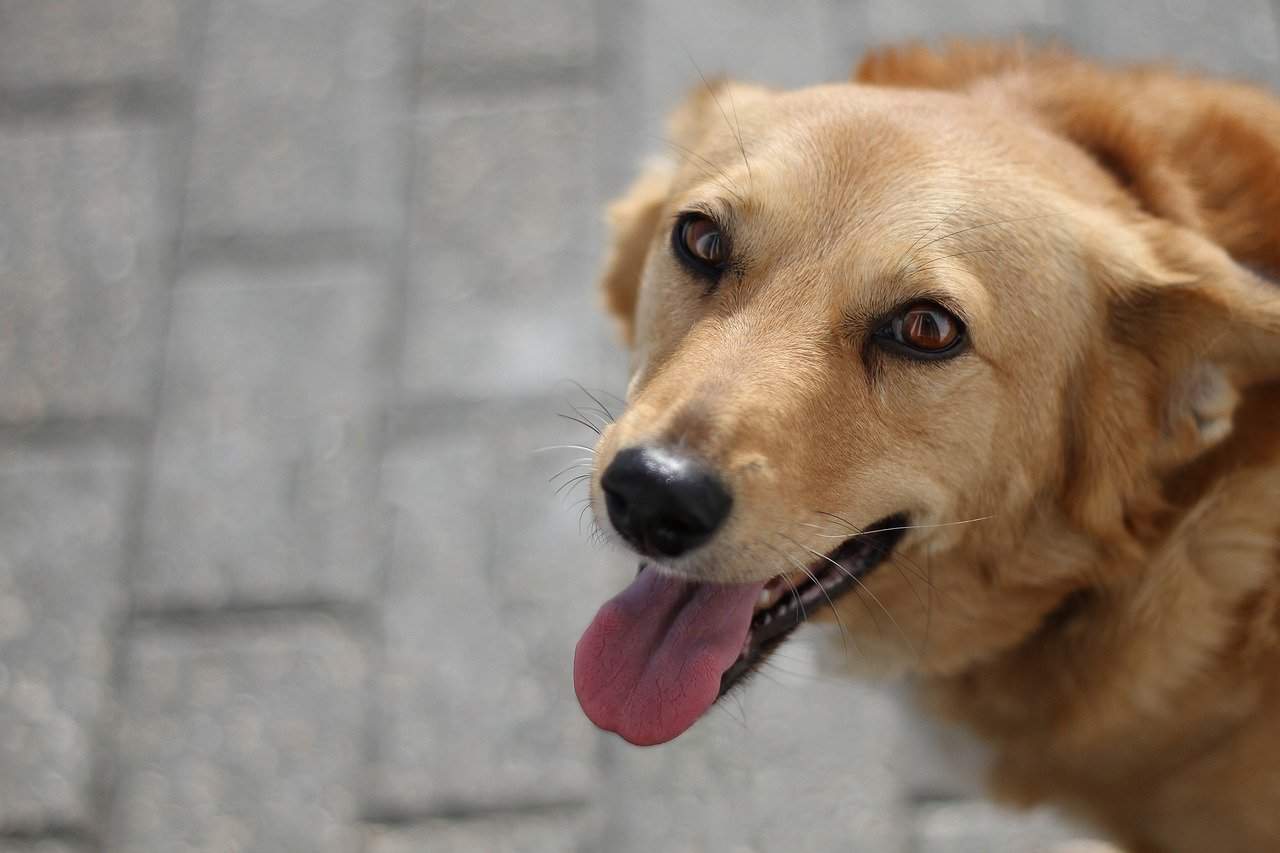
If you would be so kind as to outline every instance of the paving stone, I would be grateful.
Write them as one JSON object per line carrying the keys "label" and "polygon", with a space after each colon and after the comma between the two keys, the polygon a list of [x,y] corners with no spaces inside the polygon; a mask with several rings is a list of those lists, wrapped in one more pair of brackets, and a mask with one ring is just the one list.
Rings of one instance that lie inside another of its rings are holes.
{"label": "paving stone", "polygon": [[355,266],[309,266],[264,270],[228,266],[207,268],[190,273],[174,293],[164,397],[146,515],[145,556],[135,576],[137,593],[143,604],[207,607],[227,603],[363,599],[379,566],[375,546],[378,520],[373,502],[380,423],[377,357],[384,316],[384,281]]}
{"label": "paving stone", "polygon": [[111,850],[252,851],[315,853],[356,849],[359,769],[363,732],[361,691],[366,677],[364,650],[342,628],[320,617],[303,621],[280,621],[170,630],[146,628],[136,632],[129,643],[123,717],[118,745],[120,768],[107,848]]}
{"label": "paving stone", "polygon": [[[493,0],[208,0],[207,49],[191,79],[196,119],[185,219],[195,245],[309,233],[299,253],[332,237],[399,237],[408,192],[414,211],[411,282],[399,378],[413,424],[384,465],[385,497],[398,507],[385,611],[386,667],[370,679],[362,646],[325,617],[200,617],[193,626],[161,628],[146,620],[127,647],[120,742],[101,747],[91,737],[110,713],[108,632],[124,596],[117,581],[130,460],[90,439],[0,449],[0,638],[0,830],[56,824],[120,850],[619,851],[1027,851],[1072,835],[1046,815],[1010,816],[978,801],[935,802],[965,791],[889,692],[816,674],[803,637],[787,645],[769,669],[671,745],[641,751],[598,733],[581,716],[569,680],[574,642],[599,603],[628,580],[631,560],[586,545],[570,498],[556,498],[545,480],[576,453],[532,455],[532,448],[587,439],[539,399],[564,376],[620,391],[625,377],[593,287],[604,245],[600,211],[645,151],[661,151],[662,117],[682,94],[718,72],[788,87],[843,77],[866,43],[951,34],[1062,34],[1090,53],[1176,60],[1277,81],[1275,17],[1264,0],[1214,6],[1206,0],[932,2],[876,0],[611,4],[572,0],[527,5]],[[166,378],[136,590],[144,609],[367,598],[381,559],[374,457],[386,366],[378,361],[387,286],[380,271],[315,263],[189,270],[174,299]],[[0,422],[149,418],[158,364],[163,262],[175,216],[160,201],[167,134],[139,126],[90,125],[70,116],[54,127],[0,127],[0,194],[17,199],[0,217]],[[185,72],[204,0],[0,0],[0,89],[55,89],[172,81]],[[90,825],[89,784],[94,751],[118,753],[115,810],[106,829]],[[371,812],[397,818],[451,811],[477,816],[365,827],[357,822],[365,798]],[[0,839],[0,853],[69,853],[76,843]],[[362,769],[365,704],[375,706],[375,762]],[[415,86],[421,114],[406,119]],[[418,163],[404,162],[414,133]]]}
{"label": "paving stone", "polygon": [[180,70],[183,8],[177,0],[58,0],[54,2],[32,2],[28,0],[0,0],[0,86],[11,89],[92,84],[121,80],[176,78]]}
{"label": "paving stone", "polygon": [[[667,116],[688,94],[719,77],[786,88],[844,80],[864,45],[863,3],[808,0],[779,4],[761,0],[714,0],[693,4],[670,0],[652,0],[643,4],[608,4],[604,28],[607,88],[602,126],[603,188],[608,199],[620,194],[634,176],[639,164],[652,157],[670,157],[674,150],[666,142]],[[724,102],[725,113],[732,119],[734,104]],[[750,152],[751,139],[743,140]]]}
{"label": "paving stone", "polygon": [[915,800],[981,799],[985,793],[986,776],[990,761],[989,752],[975,735],[958,725],[930,716],[918,707],[908,686],[899,684],[891,690],[902,706],[902,715],[907,732],[902,747],[892,760],[893,769]]}
{"label": "paving stone", "polygon": [[869,32],[880,43],[968,36],[989,38],[1019,35],[1042,36],[1052,31],[1062,20],[1061,0],[995,0],[991,2],[956,3],[945,0],[868,0],[866,7],[866,21]]}
{"label": "paving stone", "polygon": [[1208,0],[1143,0],[1118,4],[1101,0],[1072,1],[1064,32],[1077,48],[1092,55],[1126,59],[1154,60],[1186,68],[1242,76],[1274,84],[1280,83],[1280,48],[1274,11],[1267,0],[1241,0],[1229,3],[1213,3]]}
{"label": "paving stone", "polygon": [[560,467],[553,455],[533,454],[534,448],[563,441],[566,431],[549,404],[529,410],[487,406],[399,446],[387,460],[384,477],[387,499],[396,512],[394,552],[385,608],[386,664],[378,694],[376,798],[380,810],[393,813],[585,800],[597,790],[596,733],[578,709],[571,682],[572,651],[580,633],[608,592],[626,576],[628,563],[592,548],[577,527],[576,512],[554,496],[547,477]]}
{"label": "paving stone", "polygon": [[422,162],[415,191],[415,245],[403,373],[404,387],[409,396],[443,394],[484,401],[505,394],[544,395],[559,381],[572,377],[588,385],[602,385],[613,369],[606,356],[617,351],[611,340],[613,331],[599,307],[596,279],[603,250],[602,202],[595,185],[595,124],[599,103],[586,98],[553,96],[524,98],[473,111],[433,111],[420,127]]}
{"label": "paving stone", "polygon": [[1083,837],[1081,833],[1063,822],[1050,812],[1041,810],[1029,813],[1015,813],[978,800],[926,804],[917,808],[914,821],[914,853],[1054,853],[1058,844]]}
{"label": "paving stone", "polygon": [[424,34],[421,59],[425,95],[441,95],[451,83],[485,81],[508,87],[532,76],[554,76],[569,71],[586,69],[593,61],[597,48],[596,4],[588,0],[555,0],[533,4],[512,3],[508,0],[427,0],[424,5]]}
{"label": "paving stone", "polygon": [[0,277],[6,283],[0,295],[0,422],[19,422],[47,418],[146,417],[149,413],[158,344],[162,286],[161,269],[169,235],[162,203],[163,134],[139,127],[97,126],[80,129],[23,127],[0,129],[0,196],[21,201],[0,208]]}
{"label": "paving stone", "polygon": [[88,447],[74,450],[22,450],[10,448],[0,454],[0,576],[0,829],[13,826],[28,831],[46,825],[81,825],[90,818],[90,775],[95,749],[92,737],[109,699],[110,638],[122,599],[119,587],[130,464],[112,451]]}
{"label": "paving stone", "polygon": [[600,849],[594,841],[597,820],[588,812],[541,814],[430,820],[404,827],[381,827],[370,830],[366,853],[420,853],[425,850],[431,853],[568,853],[572,851],[591,853]]}
{"label": "paving stone", "polygon": [[351,227],[398,235],[401,219],[404,126],[396,113],[405,96],[398,90],[406,61],[398,1],[388,0],[355,3],[342,0],[211,0],[203,70],[198,77],[186,221],[195,238],[337,230]]}
{"label": "paving stone", "polygon": [[625,853],[653,850],[676,851],[724,850],[738,853],[788,850],[892,853],[904,850],[909,830],[903,788],[892,766],[904,733],[899,703],[879,688],[833,678],[815,667],[814,631],[802,631],[784,645],[756,678],[715,707],[689,731],[664,746],[641,750],[610,739],[608,785],[602,792],[610,807],[605,849]]}
{"label": "paving stone", "polygon": [[[790,88],[844,78],[852,58],[837,57],[834,67],[825,46],[830,43],[827,4],[821,0],[799,0],[782,5],[764,0],[711,0],[696,5],[677,0],[650,0],[645,6],[641,57],[646,106],[642,130],[653,135],[657,151],[664,131],[664,116],[689,92],[702,85],[702,75],[709,80],[719,76]],[[634,81],[623,81],[621,85],[635,85]]]}

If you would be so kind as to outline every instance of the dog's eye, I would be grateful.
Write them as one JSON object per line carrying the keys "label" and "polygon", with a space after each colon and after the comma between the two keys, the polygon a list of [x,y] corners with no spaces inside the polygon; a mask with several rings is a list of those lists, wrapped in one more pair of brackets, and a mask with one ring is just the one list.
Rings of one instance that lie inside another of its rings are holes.
{"label": "dog's eye", "polygon": [[915,357],[934,358],[949,356],[958,353],[965,336],[965,326],[956,316],[936,303],[927,300],[912,303],[897,311],[877,334],[882,341],[907,354]]}
{"label": "dog's eye", "polygon": [[686,213],[677,220],[673,233],[673,243],[678,257],[696,273],[714,278],[722,271],[729,258],[729,243],[719,225],[712,219],[701,213]]}

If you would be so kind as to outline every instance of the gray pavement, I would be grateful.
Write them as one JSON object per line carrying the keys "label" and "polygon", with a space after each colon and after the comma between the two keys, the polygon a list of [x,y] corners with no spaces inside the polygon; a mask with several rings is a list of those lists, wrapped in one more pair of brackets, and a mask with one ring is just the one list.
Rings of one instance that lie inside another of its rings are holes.
{"label": "gray pavement", "polygon": [[568,676],[574,640],[596,606],[628,576],[628,559],[593,545],[577,517],[581,488],[557,497],[547,479],[580,453],[533,453],[540,445],[588,443],[589,434],[555,415],[583,397],[566,379],[621,394],[626,367],[592,289],[602,250],[601,210],[646,154],[661,151],[662,115],[702,71],[788,86],[841,78],[863,47],[888,40],[956,34],[1053,36],[1104,56],[1167,59],[1276,84],[1280,76],[1275,8],[1264,0],[995,0],[828,0],[678,3],[673,0],[0,0],[0,635],[0,853],[119,851],[889,851],[1031,851],[1072,834],[1050,815],[1013,816],[977,800],[973,784],[943,766],[949,740],[914,723],[895,691],[821,676],[804,641],[789,645],[770,670],[671,746],[641,751],[595,732],[578,711]]}

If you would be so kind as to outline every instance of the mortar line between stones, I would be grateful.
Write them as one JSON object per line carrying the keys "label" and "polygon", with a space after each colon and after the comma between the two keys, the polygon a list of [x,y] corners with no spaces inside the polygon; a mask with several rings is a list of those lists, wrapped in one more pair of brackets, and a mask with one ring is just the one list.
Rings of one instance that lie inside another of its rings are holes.
{"label": "mortar line between stones", "polygon": [[571,799],[567,800],[522,801],[496,805],[478,805],[459,802],[421,811],[401,810],[370,811],[362,818],[365,824],[381,827],[406,827],[435,820],[452,820],[459,821],[504,818],[566,816],[580,814],[593,804],[588,800]]}
{"label": "mortar line between stones", "polygon": [[147,419],[128,416],[112,416],[81,418],[56,416],[23,422],[0,424],[0,450],[17,449],[52,449],[73,448],[97,445],[123,450],[128,453],[140,453],[145,447],[149,426]]}
{"label": "mortar line between stones", "polygon": [[353,632],[361,632],[368,629],[374,609],[370,604],[334,599],[319,598],[272,602],[236,601],[214,607],[189,606],[183,603],[134,606],[131,615],[132,630],[170,628],[187,628],[194,629],[215,628],[225,623],[242,622],[301,622],[317,618],[332,619]]}
{"label": "mortar line between stones", "polygon": [[[643,37],[637,38],[647,25],[648,4],[630,3],[625,0],[598,0],[595,5],[601,108],[616,111],[622,120],[604,122],[597,130],[595,167],[598,192],[621,192],[622,186],[615,187],[610,179],[622,174],[627,182],[632,179],[644,151],[635,150],[635,141],[638,137],[637,117],[644,114],[645,88],[642,49]],[[601,811],[600,823],[582,842],[583,850],[606,850],[617,833],[614,812],[618,805],[616,798],[608,793],[617,790],[617,785],[605,783],[606,796],[598,798],[595,804]],[[603,780],[615,780],[621,769],[605,738],[597,734],[593,744],[593,760]]]}
{"label": "mortar line between stones", "polygon": [[[401,7],[403,17],[399,48],[404,59],[397,88],[399,97],[397,126],[400,136],[400,233],[393,240],[393,251],[386,269],[386,294],[377,359],[380,382],[380,426],[373,451],[373,490],[378,528],[377,569],[370,583],[370,601],[359,764],[356,769],[361,795],[355,819],[358,823],[377,796],[377,760],[379,753],[378,690],[387,659],[385,609],[390,593],[396,523],[394,511],[384,500],[384,474],[387,455],[394,443],[392,414],[402,389],[401,367],[408,327],[408,310],[414,265],[415,189],[418,177],[419,133],[418,113],[419,91],[419,57],[424,44],[425,10],[419,3]],[[359,832],[357,844],[362,852],[368,845],[367,833]]]}
{"label": "mortar line between stones", "polygon": [[95,834],[77,825],[57,823],[50,823],[27,827],[17,825],[9,826],[0,831],[0,846],[6,843],[27,844],[51,841],[80,846],[92,846],[95,841]]}
{"label": "mortar line between stones", "polygon": [[107,118],[122,122],[141,121],[180,115],[191,93],[184,82],[162,81],[145,77],[123,77],[103,82],[54,84],[20,88],[0,88],[0,122],[39,122],[51,125],[86,122]]}
{"label": "mortar line between stones", "polygon": [[133,593],[138,564],[145,551],[145,512],[154,460],[156,435],[163,406],[174,291],[182,269],[187,183],[191,165],[195,124],[194,84],[203,70],[210,0],[190,4],[181,31],[187,33],[189,49],[187,64],[180,68],[181,90],[185,96],[165,138],[167,157],[161,176],[162,208],[172,210],[162,276],[164,285],[160,293],[159,319],[149,422],[143,444],[138,453],[127,506],[125,539],[117,577],[123,601],[112,637],[114,645],[106,691],[106,704],[95,725],[91,741],[91,793],[96,831],[88,845],[100,853],[107,853],[112,833],[120,765],[115,749],[126,700],[129,641],[133,628],[135,602]]}

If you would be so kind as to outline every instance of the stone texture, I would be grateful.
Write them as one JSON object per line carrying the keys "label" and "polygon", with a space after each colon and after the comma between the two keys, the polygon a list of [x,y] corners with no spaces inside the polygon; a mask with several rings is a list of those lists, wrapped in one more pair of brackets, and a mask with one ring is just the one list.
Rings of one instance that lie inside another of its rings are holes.
{"label": "stone texture", "polygon": [[378,518],[373,504],[380,401],[376,360],[384,316],[384,281],[361,268],[348,266],[303,267],[278,270],[215,267],[191,273],[174,295],[164,399],[148,501],[145,556],[136,575],[136,592],[147,605],[213,606],[228,602],[280,602],[321,599],[359,600],[368,594],[377,566]]}
{"label": "stone texture", "polygon": [[180,49],[182,42],[183,5],[177,0],[51,0],[42,3],[29,0],[0,0],[0,86],[9,89],[81,85],[126,80],[177,78],[179,71]]}
{"label": "stone texture", "polygon": [[353,850],[358,839],[354,823],[358,806],[365,653],[346,631],[328,620],[319,618],[294,622],[227,624],[221,627],[138,631],[128,649],[124,716],[119,737],[120,773],[107,846],[110,851],[170,850],[322,853]]}
{"label": "stone texture", "polygon": [[950,3],[945,0],[868,0],[866,5],[867,25],[879,43],[938,38],[942,36],[970,36],[993,37],[1025,35],[1042,37],[1052,32],[1063,19],[1062,0],[998,0],[982,3]]}
{"label": "stone texture", "polygon": [[904,733],[899,705],[877,689],[831,678],[815,667],[814,631],[803,631],[781,648],[755,679],[714,708],[678,740],[658,748],[638,750],[611,740],[609,747],[609,781],[601,792],[609,819],[604,849],[629,853],[653,850],[688,851],[717,850],[758,853],[781,850],[893,853],[906,850],[908,816],[903,806],[903,788],[891,765]]}
{"label": "stone texture", "polygon": [[1239,0],[1229,3],[1214,3],[1207,0],[1144,0],[1119,4],[1101,0],[1071,2],[1063,31],[1074,45],[1089,54],[1128,60],[1156,60],[1185,68],[1246,77],[1273,84],[1280,82],[1280,43],[1277,39],[1275,11],[1267,0]]}
{"label": "stone texture", "polygon": [[1056,853],[1058,844],[1082,837],[1080,833],[1069,827],[1049,812],[1038,811],[1027,814],[1012,813],[981,800],[935,803],[922,806],[916,810],[914,848],[915,853]]}
{"label": "stone texture", "polygon": [[589,813],[562,810],[546,814],[486,817],[466,819],[433,819],[408,827],[381,827],[370,830],[366,853],[420,853],[425,850],[431,853],[565,853],[576,850],[585,853],[601,849],[595,841],[596,822]]}
{"label": "stone texture", "polygon": [[[531,452],[541,445],[591,443],[592,434],[562,419],[567,376],[620,393],[626,377],[594,287],[604,247],[601,211],[646,154],[664,152],[662,118],[681,95],[719,73],[784,86],[842,79],[865,45],[950,34],[1058,36],[1093,55],[1162,59],[1277,82],[1276,4],[1198,0],[801,0],[797,3],[445,0],[0,0],[0,222],[0,673],[0,853],[89,851],[674,851],[1031,851],[1072,834],[1045,815],[1010,815],[974,800],[975,775],[948,769],[951,739],[915,725],[893,694],[816,673],[806,638],[787,644],[762,674],[671,745],[638,751],[592,729],[579,712],[569,681],[574,642],[597,606],[630,577],[631,560],[589,545],[577,525],[581,483],[558,499],[547,480],[582,451]],[[352,613],[386,631],[384,653],[317,612]],[[384,391],[397,389],[394,452],[382,460]],[[134,520],[136,465],[147,459],[144,517]],[[155,406],[163,328],[170,330],[158,422]],[[183,266],[170,263],[177,222],[185,223]],[[379,499],[395,504],[394,525],[383,525]],[[408,262],[403,318],[397,289]]]}
{"label": "stone texture", "polygon": [[113,452],[91,447],[69,452],[0,450],[0,544],[0,780],[0,828],[17,827],[27,830],[46,824],[82,824],[90,819],[90,774],[96,747],[93,739],[108,699],[113,624],[122,601],[119,579],[129,472],[128,462]]}
{"label": "stone texture", "polygon": [[486,82],[504,86],[521,83],[529,77],[553,77],[566,71],[584,71],[595,58],[597,47],[597,5],[589,0],[555,0],[533,4],[515,4],[505,0],[424,0],[423,7],[424,27],[421,58],[425,94],[430,98],[442,94],[446,86],[460,82]]}
{"label": "stone texture", "polygon": [[353,3],[343,0],[210,0],[204,67],[198,77],[195,104],[196,116],[185,219],[193,238],[290,233],[358,228],[381,233],[399,233],[404,134],[397,110],[404,96],[398,90],[406,60],[399,3],[390,0]]}
{"label": "stone texture", "polygon": [[[654,138],[653,150],[660,150],[665,115],[685,94],[703,85],[702,75],[709,80],[720,76],[777,86],[793,87],[843,78],[851,60],[827,54],[829,13],[823,0],[799,0],[780,6],[767,0],[736,2],[725,0],[691,4],[678,0],[652,0],[644,5],[642,64],[645,108],[638,130]],[[636,85],[634,81],[621,81],[624,86]],[[724,107],[732,115],[730,103]]]}
{"label": "stone texture", "polygon": [[906,685],[892,687],[892,692],[902,706],[902,714],[907,731],[900,748],[891,761],[894,771],[914,800],[980,799],[986,794],[985,781],[990,758],[981,741],[964,728],[922,713]]}
{"label": "stone texture", "polygon": [[432,112],[419,128],[423,156],[415,189],[414,253],[403,376],[407,395],[443,395],[482,400],[501,395],[546,395],[556,382],[570,377],[595,386],[615,375],[605,355],[616,352],[599,312],[595,280],[602,251],[601,202],[595,190],[595,127],[597,102],[576,98],[530,97],[477,110]]}
{"label": "stone texture", "polygon": [[481,406],[397,448],[386,463],[385,488],[396,517],[392,566],[385,607],[386,659],[377,700],[376,798],[380,810],[412,813],[460,807],[580,801],[596,790],[595,732],[576,707],[569,674],[576,637],[623,570],[590,547],[577,529],[576,513],[554,498],[547,477],[557,469],[556,461],[531,451],[566,435],[550,404],[531,410]]}
{"label": "stone texture", "polygon": [[161,207],[163,147],[161,134],[138,127],[96,126],[79,129],[55,127],[0,128],[0,196],[21,202],[0,206],[0,346],[0,422],[19,422],[50,418],[145,417],[149,412],[160,323],[162,261],[168,235]]}

